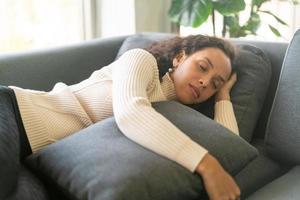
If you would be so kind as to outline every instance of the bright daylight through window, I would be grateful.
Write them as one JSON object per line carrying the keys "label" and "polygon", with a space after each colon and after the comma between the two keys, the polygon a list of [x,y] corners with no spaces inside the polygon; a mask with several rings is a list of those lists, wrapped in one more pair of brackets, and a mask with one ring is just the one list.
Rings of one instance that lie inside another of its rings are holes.
{"label": "bright daylight through window", "polygon": [[0,37],[0,53],[9,52],[40,48],[57,46],[77,42],[83,40],[82,21],[82,0],[14,0],[0,0],[0,22],[1,26]]}

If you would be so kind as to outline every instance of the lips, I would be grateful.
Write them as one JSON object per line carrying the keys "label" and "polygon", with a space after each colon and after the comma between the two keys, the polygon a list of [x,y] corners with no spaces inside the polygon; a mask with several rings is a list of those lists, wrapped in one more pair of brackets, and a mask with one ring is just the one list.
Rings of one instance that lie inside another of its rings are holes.
{"label": "lips", "polygon": [[190,87],[193,94],[193,95],[196,99],[199,98],[200,94],[200,93],[197,87],[196,87],[191,84],[189,84]]}

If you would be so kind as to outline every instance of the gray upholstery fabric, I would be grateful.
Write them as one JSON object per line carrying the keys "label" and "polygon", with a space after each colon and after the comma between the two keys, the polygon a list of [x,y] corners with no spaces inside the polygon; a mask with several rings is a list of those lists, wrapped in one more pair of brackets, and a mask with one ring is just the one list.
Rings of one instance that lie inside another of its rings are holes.
{"label": "gray upholstery fabric", "polygon": [[236,117],[241,137],[250,142],[253,136],[253,132],[262,109],[269,85],[272,73],[271,65],[269,60],[263,51],[256,47],[249,45],[239,45],[240,51],[235,62],[238,79],[237,83],[234,86],[231,93],[231,100],[233,104]]}
{"label": "gray upholstery fabric", "polygon": [[44,187],[44,184],[34,175],[27,169],[26,169],[22,164],[18,172],[18,179],[17,184],[14,188],[13,191],[10,196],[5,199],[6,200],[48,200],[48,194]]}
{"label": "gray upholstery fabric", "polygon": [[244,168],[234,177],[241,191],[241,199],[244,199],[268,183],[279,177],[288,171],[292,167],[288,166],[284,166],[266,156],[265,152],[264,141],[261,139],[256,139],[251,142],[252,145],[256,147],[259,152],[259,156],[252,161]]}
{"label": "gray upholstery fabric", "polygon": [[300,96],[300,81],[299,77],[300,71],[300,29],[295,34],[288,48],[282,69],[279,82],[271,112],[266,135],[266,139],[267,151],[273,158],[286,163],[294,163],[300,164],[300,122],[300,102],[299,104]]}
{"label": "gray upholstery fabric", "polygon": [[271,62],[272,70],[272,75],[270,83],[265,100],[263,105],[262,110],[257,121],[256,127],[254,131],[254,137],[262,139],[264,139],[266,127],[273,100],[274,100],[274,95],[276,90],[281,68],[285,54],[286,48],[287,50],[288,43],[271,42],[257,41],[253,41],[237,39],[231,39],[231,40],[234,44],[239,45],[250,44],[255,46],[262,50],[264,52]]}
{"label": "gray upholstery fabric", "polygon": [[16,54],[0,55],[0,75],[1,85],[13,85],[31,89],[44,90],[48,91],[58,82],[63,82],[67,84],[73,84],[88,78],[93,71],[111,63],[114,59],[123,41],[127,37],[123,36],[121,37],[102,39],[97,39],[90,41],[84,43],[51,49],[27,52]]}
{"label": "gray upholstery fabric", "polygon": [[[45,179],[54,181],[59,187],[64,189],[71,199],[97,199],[106,200],[111,199],[116,200],[121,199],[154,200],[199,199],[203,194],[203,188],[200,176],[192,173],[179,165],[148,150],[126,138],[119,130],[113,118],[109,118],[89,127],[73,135],[46,147],[40,151],[30,156],[25,162],[33,169],[41,173]],[[194,140],[200,143],[210,151],[231,174],[235,174],[257,156],[257,151],[242,138],[232,133],[225,128],[194,110],[175,102],[161,102],[154,104],[154,108],[165,116]]]}
{"label": "gray upholstery fabric", "polygon": [[1,179],[0,184],[0,199],[4,199],[8,197],[13,191],[17,184],[18,178],[18,173],[20,166],[20,154],[19,156],[20,148],[19,133],[17,124],[15,118],[14,107],[13,109],[11,97],[8,92],[8,91],[4,89],[0,85],[0,146],[0,175]]}
{"label": "gray upholstery fabric", "polygon": [[260,189],[248,198],[246,199],[249,200],[262,200],[260,199],[267,200],[299,200],[300,194],[300,166],[296,166],[287,173]]}
{"label": "gray upholstery fabric", "polygon": [[16,119],[15,107],[13,105],[13,100],[9,89],[0,85],[0,154],[0,199],[7,200],[7,199],[16,200],[20,199],[25,200],[40,200],[47,199],[47,195],[44,188],[43,184],[31,173],[26,169],[25,169],[21,163],[22,152],[20,152],[21,146],[21,136],[19,132],[18,125]]}

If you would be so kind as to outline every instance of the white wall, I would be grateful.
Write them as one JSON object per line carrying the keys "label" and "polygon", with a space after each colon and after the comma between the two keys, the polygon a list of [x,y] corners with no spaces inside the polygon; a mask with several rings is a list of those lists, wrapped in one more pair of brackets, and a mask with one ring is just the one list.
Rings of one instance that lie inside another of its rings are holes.
{"label": "white wall", "polygon": [[136,32],[171,32],[172,27],[171,26],[171,22],[167,14],[169,8],[171,4],[171,0],[135,0],[135,10],[136,16],[135,20],[136,26]]}
{"label": "white wall", "polygon": [[133,0],[102,0],[101,3],[101,17],[100,23],[101,27],[101,31],[100,36],[103,37],[109,37],[113,36],[131,34],[135,33],[135,14],[134,5],[135,1]]}
{"label": "white wall", "polygon": [[294,17],[294,21],[293,28],[292,26],[293,31],[297,31],[295,30],[300,29],[300,4],[298,5],[296,5],[293,10]]}
{"label": "white wall", "polygon": [[96,23],[96,37],[108,37],[120,35],[125,35],[132,34],[140,32],[171,32],[171,23],[167,15],[171,0],[97,0]]}

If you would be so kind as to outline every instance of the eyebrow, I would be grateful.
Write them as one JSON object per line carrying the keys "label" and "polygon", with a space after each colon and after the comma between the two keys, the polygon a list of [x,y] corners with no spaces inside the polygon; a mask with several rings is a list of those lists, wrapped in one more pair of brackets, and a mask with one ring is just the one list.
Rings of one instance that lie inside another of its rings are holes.
{"label": "eyebrow", "polygon": [[[210,65],[213,70],[214,67],[210,59],[206,57],[204,57],[206,61],[207,61]],[[225,82],[225,79],[219,75],[218,74],[217,78],[224,82]]]}

